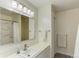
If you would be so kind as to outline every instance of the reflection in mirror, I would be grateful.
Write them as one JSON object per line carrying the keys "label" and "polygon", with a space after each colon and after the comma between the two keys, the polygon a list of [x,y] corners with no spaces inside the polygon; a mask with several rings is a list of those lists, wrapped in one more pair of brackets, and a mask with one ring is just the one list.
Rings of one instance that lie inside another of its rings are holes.
{"label": "reflection in mirror", "polygon": [[1,7],[0,8],[0,45],[4,45],[12,43],[13,45],[13,43],[17,43],[17,45],[19,41],[20,42],[34,39],[35,35],[34,30],[35,32],[35,29],[34,24],[35,26],[34,19],[32,18],[30,18],[26,16],[21,15],[11,11],[5,9]]}
{"label": "reflection in mirror", "polygon": [[[14,23],[18,23],[19,26],[17,27],[20,29],[19,27],[20,27],[19,23],[20,23],[21,16],[20,15],[16,13],[5,9],[1,7],[0,8],[0,43],[1,47],[2,45],[13,44],[14,44],[15,41],[18,41],[18,39],[16,37],[17,40],[15,40],[14,35],[15,35],[14,31],[14,29],[17,29],[15,28],[14,27]],[[20,32],[19,29],[18,31]],[[17,37],[17,33],[16,35]],[[19,35],[19,37],[20,37],[20,36]],[[19,40],[20,40],[20,39],[19,38]]]}
{"label": "reflection in mirror", "polygon": [[8,44],[9,43],[13,43],[13,28],[12,30],[13,26],[12,21],[2,20],[1,18],[0,23],[0,45]]}
{"label": "reflection in mirror", "polygon": [[21,15],[21,41],[29,40],[29,17],[28,17]]}
{"label": "reflection in mirror", "polygon": [[[14,12],[5,9],[1,7],[0,7],[0,57],[5,57],[16,51],[17,48],[16,44],[14,44],[20,42],[20,34],[19,33],[20,33],[20,19],[21,19],[21,16],[18,14]],[[17,25],[16,28],[14,28],[15,27],[14,24],[16,24],[17,23]],[[15,34],[15,31],[14,30],[17,30]],[[19,29],[18,31],[17,29]],[[17,28],[17,27],[19,27]],[[19,32],[17,33],[17,32]],[[19,35],[18,34],[19,34]]]}

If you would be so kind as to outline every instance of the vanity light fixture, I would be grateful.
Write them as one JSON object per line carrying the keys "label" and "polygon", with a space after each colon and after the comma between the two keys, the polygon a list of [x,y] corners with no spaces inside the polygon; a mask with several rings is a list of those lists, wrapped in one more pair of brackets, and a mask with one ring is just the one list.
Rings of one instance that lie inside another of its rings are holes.
{"label": "vanity light fixture", "polygon": [[18,10],[20,10],[21,11],[23,7],[21,4],[18,4]]}
{"label": "vanity light fixture", "polygon": [[21,12],[25,12],[23,13],[28,14],[29,17],[34,17],[34,12],[29,9],[26,7],[24,6],[23,8],[23,5],[18,2],[14,0],[12,0],[12,8],[13,8]]}
{"label": "vanity light fixture", "polygon": [[18,3],[16,2],[18,1],[12,1],[12,6],[13,8],[17,8]]}

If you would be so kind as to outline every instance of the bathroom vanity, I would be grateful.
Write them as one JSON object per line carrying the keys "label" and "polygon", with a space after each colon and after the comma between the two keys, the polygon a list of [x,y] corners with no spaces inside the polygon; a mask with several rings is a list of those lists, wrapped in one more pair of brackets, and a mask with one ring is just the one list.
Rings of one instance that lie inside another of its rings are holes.
{"label": "bathroom vanity", "polygon": [[27,51],[20,51],[20,54],[14,53],[8,56],[8,58],[50,58],[50,54],[48,53],[50,53],[49,49],[50,51],[49,47],[50,48],[49,44],[46,43],[48,42],[41,42],[43,43],[39,43],[29,47]]}

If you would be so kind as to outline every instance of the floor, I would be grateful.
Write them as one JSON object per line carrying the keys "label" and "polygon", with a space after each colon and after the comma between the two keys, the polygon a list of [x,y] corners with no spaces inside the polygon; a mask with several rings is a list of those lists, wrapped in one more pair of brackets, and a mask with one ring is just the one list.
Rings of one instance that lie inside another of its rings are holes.
{"label": "floor", "polygon": [[56,53],[54,57],[55,58],[73,58],[70,56],[58,53]]}

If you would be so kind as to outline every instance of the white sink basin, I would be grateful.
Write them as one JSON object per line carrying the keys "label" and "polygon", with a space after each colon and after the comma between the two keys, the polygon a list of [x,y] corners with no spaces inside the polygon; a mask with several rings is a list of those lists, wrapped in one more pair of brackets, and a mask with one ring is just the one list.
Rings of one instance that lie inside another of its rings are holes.
{"label": "white sink basin", "polygon": [[29,50],[25,51],[21,51],[19,55],[18,53],[19,56],[26,57],[30,57],[30,55]]}
{"label": "white sink basin", "polygon": [[29,47],[30,48],[26,50],[28,51],[24,51],[22,50],[21,49],[20,54],[15,53],[9,56],[8,57],[8,58],[12,57],[10,58],[34,58],[39,55],[43,50],[44,52],[44,48],[45,49],[50,45],[46,43],[40,43],[38,44],[37,44],[33,46]]}
{"label": "white sink basin", "polygon": [[20,54],[15,53],[15,54],[10,55],[9,58],[11,57],[12,58],[30,58],[29,50],[25,51],[20,51]]}

